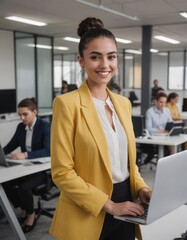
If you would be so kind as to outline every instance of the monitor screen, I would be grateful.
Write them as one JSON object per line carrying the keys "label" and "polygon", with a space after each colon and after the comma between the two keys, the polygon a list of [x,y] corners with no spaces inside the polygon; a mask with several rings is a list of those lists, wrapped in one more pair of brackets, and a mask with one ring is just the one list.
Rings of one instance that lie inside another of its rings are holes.
{"label": "monitor screen", "polygon": [[17,111],[16,96],[16,89],[0,89],[0,114],[11,113],[13,113]]}
{"label": "monitor screen", "polygon": [[136,137],[141,137],[143,136],[144,124],[144,117],[140,115],[141,116],[132,116],[132,120],[135,136]]}

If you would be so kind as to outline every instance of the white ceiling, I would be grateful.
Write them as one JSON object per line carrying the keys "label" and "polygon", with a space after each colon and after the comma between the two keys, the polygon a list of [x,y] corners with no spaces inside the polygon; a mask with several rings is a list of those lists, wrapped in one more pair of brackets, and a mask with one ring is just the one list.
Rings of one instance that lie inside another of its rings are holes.
{"label": "white ceiling", "polygon": [[[50,36],[54,36],[54,44],[57,46],[64,46],[70,48],[69,52],[77,52],[77,44],[68,42],[62,39],[65,36],[77,37],[76,31],[79,23],[86,17],[94,17],[102,19],[106,27],[112,31],[116,37],[124,38],[133,41],[133,43],[127,45],[123,44],[119,44],[119,48],[130,48],[141,49],[141,31],[143,25],[154,25],[152,36],[159,35],[163,35],[178,40],[182,44],[176,45],[162,42],[153,38],[152,47],[162,51],[165,50],[182,50],[187,48],[187,20],[179,15],[179,11],[187,11],[187,0],[99,0],[85,0],[85,1],[99,6],[100,4],[107,8],[132,16],[136,16],[141,20],[137,21],[133,21],[121,16],[80,3],[75,0],[0,0],[0,29],[16,30]],[[18,23],[4,19],[5,16],[9,16],[11,15],[16,15],[21,17],[30,18],[35,20],[47,22],[48,26],[39,27]]]}

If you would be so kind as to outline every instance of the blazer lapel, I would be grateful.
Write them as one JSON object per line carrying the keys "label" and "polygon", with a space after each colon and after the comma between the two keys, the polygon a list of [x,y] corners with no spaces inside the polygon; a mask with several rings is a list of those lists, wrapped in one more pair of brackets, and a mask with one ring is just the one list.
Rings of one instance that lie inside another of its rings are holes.
{"label": "blazer lapel", "polygon": [[82,112],[88,125],[88,126],[93,137],[94,138],[99,150],[104,163],[110,178],[112,178],[112,176],[110,164],[110,159],[107,142],[106,139],[100,120],[98,116],[97,111],[93,102],[91,96],[89,89],[86,82],[84,82],[78,90],[80,95],[81,104]]}

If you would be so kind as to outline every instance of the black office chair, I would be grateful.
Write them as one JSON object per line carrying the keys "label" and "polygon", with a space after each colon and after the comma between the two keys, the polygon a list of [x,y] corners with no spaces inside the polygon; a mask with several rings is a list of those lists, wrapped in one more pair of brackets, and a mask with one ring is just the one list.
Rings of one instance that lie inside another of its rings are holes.
{"label": "black office chair", "polygon": [[[46,176],[46,181],[45,183],[38,186],[33,189],[33,194],[36,196],[38,196],[37,207],[37,209],[35,209],[35,212],[37,216],[37,222],[41,215],[44,215],[51,218],[53,217],[53,213],[51,212],[54,212],[55,208],[44,207],[44,202],[47,201],[48,201],[59,196],[60,192],[57,188],[52,180],[51,174],[50,170],[45,172]],[[55,188],[55,192],[51,192],[52,188]]]}
{"label": "black office chair", "polygon": [[140,106],[140,102],[137,102],[137,100],[139,100],[135,92],[136,91],[130,91],[129,94],[129,99],[132,105],[132,107]]}

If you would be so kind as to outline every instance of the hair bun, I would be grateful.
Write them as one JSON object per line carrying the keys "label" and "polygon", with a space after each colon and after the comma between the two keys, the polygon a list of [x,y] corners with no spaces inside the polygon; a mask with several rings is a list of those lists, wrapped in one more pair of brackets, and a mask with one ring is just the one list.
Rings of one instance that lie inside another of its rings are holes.
{"label": "hair bun", "polygon": [[89,30],[93,28],[104,28],[104,26],[103,22],[99,19],[93,17],[89,17],[85,19],[79,24],[79,26],[77,32],[78,36],[82,37],[83,34]]}

